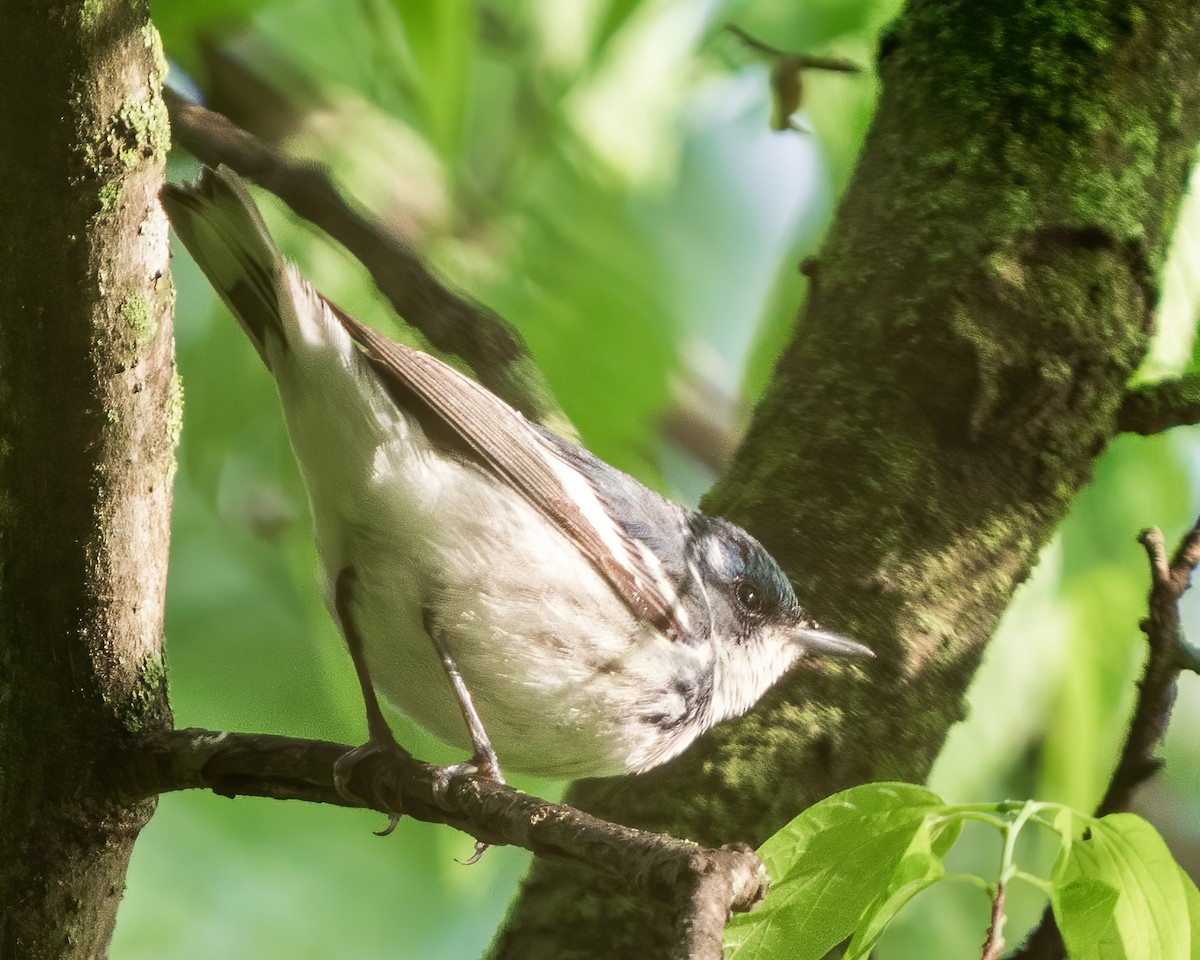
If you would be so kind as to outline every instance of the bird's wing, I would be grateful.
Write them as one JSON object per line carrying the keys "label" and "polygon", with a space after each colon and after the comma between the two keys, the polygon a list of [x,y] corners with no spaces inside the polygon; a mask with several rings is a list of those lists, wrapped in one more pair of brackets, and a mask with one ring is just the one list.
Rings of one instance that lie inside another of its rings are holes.
{"label": "bird's wing", "polygon": [[395,402],[416,419],[434,442],[450,442],[520,493],[575,544],[633,613],[675,639],[690,639],[690,623],[667,573],[647,544],[630,533],[609,507],[612,498],[601,498],[588,475],[573,467],[558,449],[567,442],[549,438],[543,431],[478,383],[431,356],[391,341],[331,304],[331,309],[357,344]]}

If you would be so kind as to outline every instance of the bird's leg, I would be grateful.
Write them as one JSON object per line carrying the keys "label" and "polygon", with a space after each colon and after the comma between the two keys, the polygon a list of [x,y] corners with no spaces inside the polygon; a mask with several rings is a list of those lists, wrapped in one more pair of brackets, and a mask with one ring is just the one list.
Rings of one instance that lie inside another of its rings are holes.
{"label": "bird's leg", "polygon": [[[445,792],[453,775],[468,774],[504,784],[496,754],[473,702],[471,695],[439,630],[433,622],[428,610],[423,610],[424,628],[441,660],[458,702],[472,742],[473,752],[471,761],[442,767],[439,772],[440,789]],[[464,864],[476,864],[490,845],[477,839],[473,854]]]}
{"label": "bird's leg", "polygon": [[[358,677],[366,711],[369,738],[366,743],[345,753],[334,765],[334,786],[345,799],[362,802],[348,787],[355,767],[366,758],[380,753],[401,756],[409,760],[409,755],[397,744],[382,712],[369,672],[362,640],[352,615],[351,602],[354,587],[357,582],[357,572],[350,566],[341,569],[336,581],[334,603],[336,613]],[[389,824],[379,835],[385,836],[393,831],[399,821],[401,811],[391,809]]]}
{"label": "bird's leg", "polygon": [[473,754],[469,762],[443,768],[447,778],[460,773],[467,773],[502,784],[505,782],[501,773],[497,757],[473,702],[471,695],[439,630],[433,622],[429,613],[426,609],[423,613],[424,627],[440,658],[459,704],[461,712],[472,742]]}

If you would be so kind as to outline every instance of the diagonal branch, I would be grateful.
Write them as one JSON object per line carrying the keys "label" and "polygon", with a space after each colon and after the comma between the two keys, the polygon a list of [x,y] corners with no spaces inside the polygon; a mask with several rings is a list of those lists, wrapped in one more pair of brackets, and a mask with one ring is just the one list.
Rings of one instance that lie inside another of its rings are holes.
{"label": "diagonal branch", "polygon": [[1191,374],[1179,378],[1161,381],[1136,388],[1127,393],[1117,414],[1117,429],[1122,432],[1129,432],[1145,435],[1153,435],[1174,427],[1200,423],[1200,374]]}
{"label": "diagonal branch", "polygon": [[[1168,558],[1163,534],[1156,527],[1143,531],[1138,538],[1147,553],[1151,575],[1148,616],[1140,625],[1147,638],[1148,654],[1127,736],[1117,765],[1105,794],[1095,812],[1098,817],[1128,809],[1134,792],[1163,765],[1153,751],[1163,738],[1170,719],[1179,674],[1184,668],[1199,672],[1200,658],[1183,634],[1178,602],[1191,584],[1191,577],[1200,560],[1200,523],[1199,519],[1181,540],[1173,557]],[[1065,948],[1051,911],[1047,908],[1040,923],[1014,960],[1063,960]]]}
{"label": "diagonal branch", "polygon": [[165,94],[175,141],[208,166],[226,165],[283,200],[297,215],[310,221],[342,245],[369,270],[376,285],[405,321],[421,332],[435,349],[461,358],[473,369],[479,381],[530,419],[569,437],[574,432],[533,360],[521,335],[498,314],[447,289],[428,269],[413,250],[351,207],[339,194],[323,171],[311,165],[294,162],[273,146],[235,125],[227,118],[168,90]]}
{"label": "diagonal branch", "polygon": [[130,802],[181,789],[207,789],[224,796],[246,795],[354,806],[369,806],[387,814],[395,809],[422,821],[449,824],[490,845],[518,845],[540,856],[583,863],[612,879],[623,890],[677,907],[676,956],[690,960],[720,960],[723,927],[731,913],[751,910],[765,895],[769,883],[762,863],[749,847],[738,845],[709,850],[688,841],[610,823],[566,805],[544,801],[498,783],[463,774],[445,778],[443,770],[404,755],[368,757],[354,767],[349,786],[354,795],[371,798],[368,805],[343,796],[334,785],[333,766],[351,748],[342,744],[274,736],[187,729],[147,735],[136,741],[113,767],[121,771]]}

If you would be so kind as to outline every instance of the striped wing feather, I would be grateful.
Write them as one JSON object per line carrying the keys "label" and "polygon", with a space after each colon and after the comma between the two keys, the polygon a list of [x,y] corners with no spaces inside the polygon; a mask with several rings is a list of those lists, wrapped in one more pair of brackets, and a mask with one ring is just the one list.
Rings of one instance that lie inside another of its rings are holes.
{"label": "striped wing feather", "polygon": [[[332,310],[387,386],[390,379],[400,384],[403,395],[413,395],[463,442],[487,468],[518,491],[578,547],[633,613],[675,639],[683,639],[687,632],[674,590],[657,564],[609,513],[585,476],[572,468],[532,424],[485,388],[435,358],[392,341],[330,304]],[[588,485],[583,505],[568,487],[572,475]]]}

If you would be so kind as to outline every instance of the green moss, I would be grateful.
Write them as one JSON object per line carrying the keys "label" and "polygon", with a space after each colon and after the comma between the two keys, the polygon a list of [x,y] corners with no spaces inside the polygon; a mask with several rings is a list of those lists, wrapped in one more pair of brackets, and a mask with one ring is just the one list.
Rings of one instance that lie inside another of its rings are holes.
{"label": "green moss", "polygon": [[158,321],[151,304],[143,297],[135,295],[125,299],[120,306],[120,317],[125,322],[132,332],[137,345],[143,345],[153,338],[158,328]]}
{"label": "green moss", "polygon": [[128,700],[124,702],[118,712],[121,725],[130,733],[137,733],[156,722],[161,706],[165,704],[167,696],[167,668],[165,659],[161,651],[153,651],[143,659],[134,685]]}
{"label": "green moss", "polygon": [[165,155],[170,145],[170,134],[169,119],[164,101],[156,95],[148,101],[126,103],[118,113],[109,135],[117,138],[117,156],[123,165],[131,166],[147,158]]}
{"label": "green moss", "polygon": [[[1141,239],[1161,164],[1157,118],[1124,94],[1117,94],[1109,77],[1116,42],[1128,28],[1103,5],[1071,0],[1058,4],[1032,5],[1001,17],[979,18],[967,2],[916,4],[904,28],[905,38],[883,69],[907,74],[905,96],[917,98],[911,107],[929,112],[929,99],[937,103],[939,115],[955,117],[952,143],[941,137],[935,124],[924,150],[895,149],[908,162],[892,167],[897,186],[876,198],[872,221],[906,222],[927,264],[954,284],[953,265],[971,260],[972,247],[998,249],[1050,221],[1069,226],[1100,226],[1119,239]],[[1096,139],[1120,138],[1109,152],[1111,162],[1096,168]],[[911,139],[913,129],[906,125],[878,134]],[[836,282],[838,255],[823,258]],[[1172,89],[1170,70],[1164,67],[1162,89]],[[997,137],[997,117],[1005,117],[1005,135]],[[1071,205],[1069,218],[1055,206],[1064,201]],[[1037,55],[1013,56],[1013,50],[1037,50]],[[912,83],[913,63],[919,63],[919,83]],[[963,29],[974,18],[979,25]]]}
{"label": "green moss", "polygon": [[96,24],[104,9],[105,4],[104,0],[83,0],[79,10],[79,22],[81,27],[86,30],[93,28]]}
{"label": "green moss", "polygon": [[111,180],[106,183],[102,187],[99,193],[99,199],[100,207],[102,212],[108,212],[115,208],[119,200],[121,193],[121,187],[118,181]]}
{"label": "green moss", "polygon": [[161,652],[155,652],[148,655],[142,662],[139,679],[140,685],[155,696],[165,688],[167,680],[167,668],[165,659]]}
{"label": "green moss", "polygon": [[147,160],[164,158],[170,144],[170,125],[165,103],[157,92],[149,100],[125,103],[117,113],[110,118],[93,140],[81,148],[83,160],[90,174],[99,180],[106,181],[115,175],[114,160],[120,168],[133,169]]}
{"label": "green moss", "polygon": [[151,21],[147,21],[142,28],[142,37],[144,46],[150,51],[153,59],[157,82],[161,82],[167,75],[169,68],[162,45],[160,35]]}
{"label": "green moss", "polygon": [[997,279],[1006,285],[1019,289],[1024,289],[1026,277],[1023,265],[1010,251],[992,253],[985,261],[985,268]]}

